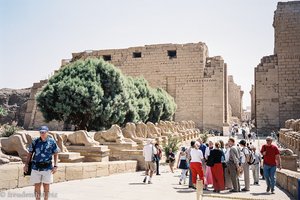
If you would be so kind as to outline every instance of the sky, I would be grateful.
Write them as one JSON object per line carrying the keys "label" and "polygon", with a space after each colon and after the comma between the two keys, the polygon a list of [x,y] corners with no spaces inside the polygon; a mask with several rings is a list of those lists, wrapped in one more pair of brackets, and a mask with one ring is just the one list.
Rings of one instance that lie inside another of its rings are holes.
{"label": "sky", "polygon": [[0,0],[0,88],[10,88],[17,89],[31,87],[34,83],[47,78],[60,67],[62,59],[71,58],[71,53],[89,50],[112,49],[124,48],[154,44],[173,43],[178,44],[204,42],[208,47],[210,56],[222,56],[228,67],[228,74],[234,76],[234,80],[244,90],[243,107],[250,106],[251,100],[249,92],[254,81],[254,68],[259,64],[261,57],[273,54],[274,42],[273,16],[278,1],[270,0],[183,0],[46,0],[42,1],[34,0]]}

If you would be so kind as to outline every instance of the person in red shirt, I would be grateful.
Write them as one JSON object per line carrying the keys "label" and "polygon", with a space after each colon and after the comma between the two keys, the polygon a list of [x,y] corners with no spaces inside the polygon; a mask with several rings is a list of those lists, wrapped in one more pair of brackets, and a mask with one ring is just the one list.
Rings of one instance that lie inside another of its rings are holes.
{"label": "person in red shirt", "polygon": [[279,152],[278,148],[274,145],[272,143],[273,138],[268,136],[266,139],[266,143],[268,144],[264,144],[261,149],[261,152],[264,158],[264,166],[263,168],[264,172],[264,176],[266,180],[267,186],[267,190],[265,191],[269,192],[271,189],[271,193],[274,194],[275,178],[276,167],[279,167],[277,168],[281,169],[281,161]]}

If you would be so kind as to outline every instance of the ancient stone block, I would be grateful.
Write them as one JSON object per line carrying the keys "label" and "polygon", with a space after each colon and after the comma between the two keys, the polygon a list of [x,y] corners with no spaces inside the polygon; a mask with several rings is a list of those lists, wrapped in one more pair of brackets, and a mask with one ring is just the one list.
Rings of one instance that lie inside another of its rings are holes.
{"label": "ancient stone block", "polygon": [[283,169],[288,169],[293,171],[297,171],[298,166],[297,163],[298,156],[297,155],[293,155],[291,156],[281,156],[281,164]]}
{"label": "ancient stone block", "polygon": [[82,168],[81,164],[77,164],[79,165],[66,166],[66,179],[67,181],[71,180],[75,180],[82,179],[83,177],[83,166]]}
{"label": "ancient stone block", "polygon": [[17,165],[1,165],[0,168],[0,183],[3,180],[17,180],[19,176],[19,166]]}
{"label": "ancient stone block", "polygon": [[12,165],[9,164],[5,165],[1,165],[0,168],[0,190],[4,189],[8,189],[15,188],[18,186],[19,170],[19,166],[17,165]]}
{"label": "ancient stone block", "polygon": [[112,174],[125,172],[125,164],[124,162],[114,161],[115,162],[110,162],[109,165],[109,174]]}
{"label": "ancient stone block", "polygon": [[135,172],[137,169],[137,161],[128,161],[126,162],[125,163],[125,171],[128,172]]}
{"label": "ancient stone block", "polygon": [[97,176],[97,166],[93,163],[94,164],[87,165],[83,165],[83,179],[88,178],[92,178]]}
{"label": "ancient stone block", "polygon": [[57,182],[61,182],[66,181],[66,167],[63,165],[59,165],[58,169],[57,167],[57,172],[55,173],[53,179],[54,177],[54,181],[55,183]]}
{"label": "ancient stone block", "polygon": [[96,176],[99,177],[104,176],[108,176],[109,174],[109,166],[108,162],[101,162],[103,163],[99,163],[95,166],[97,166]]}
{"label": "ancient stone block", "polygon": [[107,146],[101,145],[99,146],[67,146],[67,149],[71,152],[79,152],[81,156],[84,156],[84,161],[87,162],[104,162],[109,160],[109,150]]}

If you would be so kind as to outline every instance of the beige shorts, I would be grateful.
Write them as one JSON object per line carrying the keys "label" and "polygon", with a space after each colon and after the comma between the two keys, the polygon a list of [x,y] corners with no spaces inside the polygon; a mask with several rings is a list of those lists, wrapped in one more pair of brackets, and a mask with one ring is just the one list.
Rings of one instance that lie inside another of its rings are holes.
{"label": "beige shorts", "polygon": [[30,178],[30,182],[31,184],[42,183],[49,184],[53,183],[53,175],[51,171],[52,170],[42,171],[32,170]]}
{"label": "beige shorts", "polygon": [[145,170],[147,170],[154,171],[155,169],[155,163],[154,163],[151,161],[145,161]]}

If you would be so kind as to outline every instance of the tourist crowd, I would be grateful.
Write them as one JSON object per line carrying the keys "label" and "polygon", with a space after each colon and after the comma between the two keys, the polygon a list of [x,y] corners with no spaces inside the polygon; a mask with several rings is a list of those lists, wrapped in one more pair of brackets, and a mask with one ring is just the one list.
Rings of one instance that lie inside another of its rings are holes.
{"label": "tourist crowd", "polygon": [[[281,169],[281,162],[278,148],[272,144],[273,137],[266,137],[266,143],[262,146],[259,152],[251,142],[249,142],[249,138],[240,140],[237,145],[234,137],[230,137],[226,143],[222,140],[215,142],[210,141],[206,144],[200,139],[191,142],[189,147],[181,147],[180,152],[177,159],[175,159],[175,153],[170,149],[167,159],[170,167],[170,171],[174,173],[174,166],[181,170],[179,184],[187,184],[187,177],[189,173],[188,187],[196,189],[196,180],[201,180],[203,183],[203,190],[208,190],[211,185],[214,193],[219,193],[223,190],[228,190],[232,192],[250,191],[250,173],[253,177],[253,185],[259,185],[259,178],[260,172],[263,179],[266,179],[267,186],[266,191],[269,192],[274,193],[275,180],[275,174],[276,168]],[[143,182],[152,183],[152,175],[156,170],[156,175],[159,175],[159,160],[161,159],[162,149],[159,144],[153,145],[150,140],[143,150],[145,158],[146,175]],[[241,189],[239,177],[243,176],[244,185]],[[175,160],[177,161],[175,166]]]}

